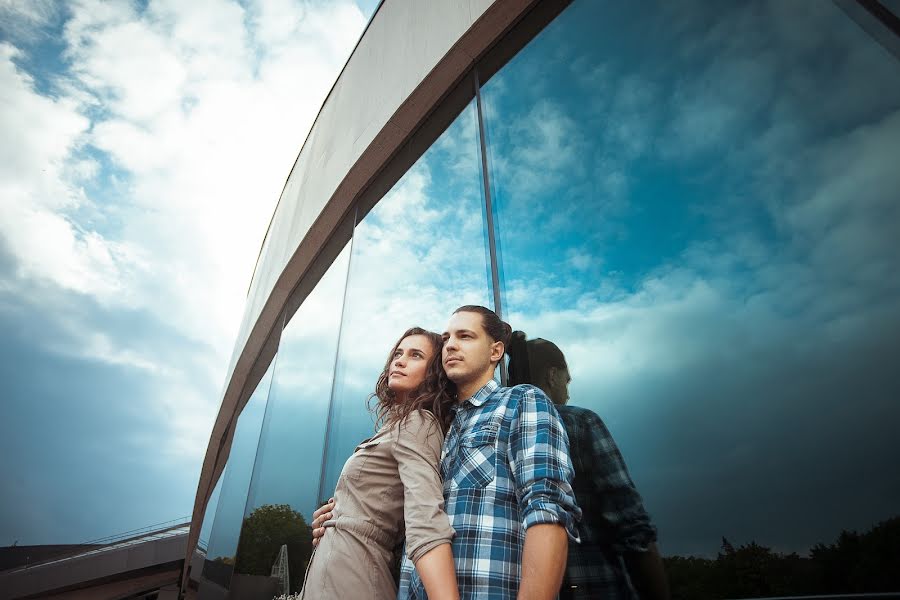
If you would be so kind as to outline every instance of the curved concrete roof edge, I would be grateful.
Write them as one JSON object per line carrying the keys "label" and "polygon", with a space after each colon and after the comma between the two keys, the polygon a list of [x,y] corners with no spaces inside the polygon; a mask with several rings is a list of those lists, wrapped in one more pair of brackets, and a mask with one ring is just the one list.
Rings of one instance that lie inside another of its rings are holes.
{"label": "curved concrete roof edge", "polygon": [[260,253],[223,392],[223,397],[202,467],[196,495],[187,550],[188,565],[212,490],[227,459],[245,385],[276,326],[280,315],[294,289],[362,191],[459,80],[491,46],[539,0],[385,0],[374,15],[322,107],[288,177]]}

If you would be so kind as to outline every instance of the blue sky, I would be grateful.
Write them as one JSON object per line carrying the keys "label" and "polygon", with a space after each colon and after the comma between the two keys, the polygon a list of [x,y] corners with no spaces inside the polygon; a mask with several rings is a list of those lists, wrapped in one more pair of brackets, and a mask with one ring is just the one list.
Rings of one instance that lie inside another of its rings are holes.
{"label": "blue sky", "polygon": [[0,545],[78,542],[190,514],[196,482],[257,253],[281,187],[317,111],[377,3],[373,1],[316,1],[108,2],[104,1],[0,3],[0,312],[3,394],[0,410]]}

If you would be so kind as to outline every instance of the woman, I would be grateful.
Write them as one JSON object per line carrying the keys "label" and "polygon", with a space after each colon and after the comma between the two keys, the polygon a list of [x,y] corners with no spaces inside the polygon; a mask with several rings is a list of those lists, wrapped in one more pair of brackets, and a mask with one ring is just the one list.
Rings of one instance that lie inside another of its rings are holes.
{"label": "woman", "polygon": [[439,465],[443,437],[452,415],[449,409],[453,402],[450,383],[443,372],[440,359],[442,340],[438,334],[416,327],[405,332],[391,352],[370,399],[377,399],[375,411],[379,428],[375,436],[362,442],[345,464],[336,486],[333,513],[325,525],[331,529],[319,542],[311,559],[301,597],[310,600],[322,598],[394,600],[398,589],[392,573],[393,550],[405,540],[407,556],[414,562],[431,600],[455,600],[459,597],[450,543],[454,532],[444,511]]}

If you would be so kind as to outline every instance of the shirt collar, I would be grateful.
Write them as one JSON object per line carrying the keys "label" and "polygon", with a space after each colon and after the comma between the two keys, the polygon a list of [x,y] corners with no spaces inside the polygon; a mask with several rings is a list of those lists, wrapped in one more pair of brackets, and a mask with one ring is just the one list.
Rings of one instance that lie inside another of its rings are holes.
{"label": "shirt collar", "polygon": [[494,391],[500,387],[499,383],[495,379],[491,379],[472,396],[463,402],[467,402],[476,407],[480,407]]}

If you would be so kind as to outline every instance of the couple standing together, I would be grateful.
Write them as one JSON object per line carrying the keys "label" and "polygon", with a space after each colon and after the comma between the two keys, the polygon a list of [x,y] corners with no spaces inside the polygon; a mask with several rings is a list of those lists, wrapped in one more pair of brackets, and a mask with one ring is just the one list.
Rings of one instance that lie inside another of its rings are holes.
{"label": "couple standing together", "polygon": [[[455,311],[443,336],[417,328],[407,330],[392,350],[376,385],[378,432],[358,446],[342,470],[332,501],[316,511],[313,523],[315,549],[304,584],[302,598],[444,599],[467,598],[489,599],[556,598],[565,568],[569,538],[578,541],[576,523],[582,517],[572,489],[573,471],[566,431],[550,399],[535,385],[501,386],[492,378],[509,342],[511,328],[492,311],[480,306],[463,306]],[[399,589],[392,573],[394,550],[404,542]]]}

